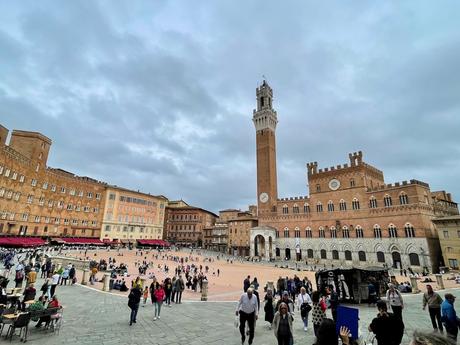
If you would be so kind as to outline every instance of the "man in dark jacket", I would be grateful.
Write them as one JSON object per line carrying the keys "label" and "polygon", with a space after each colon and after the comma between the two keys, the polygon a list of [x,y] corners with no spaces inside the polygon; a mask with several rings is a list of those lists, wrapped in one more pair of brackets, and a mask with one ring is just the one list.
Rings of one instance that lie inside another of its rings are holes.
{"label": "man in dark jacket", "polygon": [[137,312],[138,312],[140,301],[142,294],[142,292],[138,285],[134,285],[128,297],[128,305],[131,310],[130,319],[130,325],[131,327],[132,323],[136,323]]}
{"label": "man in dark jacket", "polygon": [[379,300],[377,303],[378,312],[379,312],[376,318],[374,318],[369,326],[369,331],[371,331],[376,335],[377,343],[379,345],[400,345],[401,343],[404,331],[404,325],[401,319],[395,316],[391,313],[387,313],[387,305],[385,301]]}
{"label": "man in dark jacket", "polygon": [[334,322],[338,321],[337,320],[337,311],[339,303],[339,300],[337,292],[334,291],[334,287],[333,285],[329,285],[326,289],[326,293],[329,295],[329,299],[331,312]]}
{"label": "man in dark jacket", "polygon": [[246,279],[243,282],[243,291],[246,293],[251,284],[250,280],[250,276],[248,275]]}

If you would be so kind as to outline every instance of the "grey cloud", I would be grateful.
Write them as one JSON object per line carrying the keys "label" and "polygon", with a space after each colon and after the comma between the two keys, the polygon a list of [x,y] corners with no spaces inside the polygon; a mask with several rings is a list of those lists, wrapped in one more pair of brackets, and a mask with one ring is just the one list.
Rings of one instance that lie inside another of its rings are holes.
{"label": "grey cloud", "polygon": [[255,100],[255,87],[265,73],[274,91],[279,120],[277,135],[279,195],[284,196],[306,195],[305,162],[316,160],[323,167],[346,163],[348,151],[364,150],[366,160],[384,171],[388,182],[416,178],[429,182],[434,189],[444,188],[460,196],[454,171],[458,171],[460,146],[457,137],[460,86],[456,71],[460,54],[457,24],[452,15],[459,5],[441,7],[430,3],[386,3],[324,4],[287,1],[282,3],[220,1],[214,4],[164,1],[128,3],[74,1],[56,6],[53,1],[10,4],[0,14],[0,122],[8,127],[41,131],[55,141],[49,161],[51,165],[127,187],[186,200],[196,205],[216,211],[230,207],[243,207],[256,201],[255,132],[251,121]]}

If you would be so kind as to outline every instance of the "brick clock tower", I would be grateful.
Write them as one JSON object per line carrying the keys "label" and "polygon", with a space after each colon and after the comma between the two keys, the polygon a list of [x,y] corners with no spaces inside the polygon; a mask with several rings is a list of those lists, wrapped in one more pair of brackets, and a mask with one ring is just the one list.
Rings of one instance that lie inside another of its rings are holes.
{"label": "brick clock tower", "polygon": [[275,134],[277,122],[277,114],[272,105],[273,94],[272,90],[265,80],[256,90],[257,108],[253,112],[253,121],[256,131],[257,178],[257,188],[258,210],[259,216],[270,215],[271,211],[276,213],[276,207],[278,195],[277,190],[276,152],[276,139]]}

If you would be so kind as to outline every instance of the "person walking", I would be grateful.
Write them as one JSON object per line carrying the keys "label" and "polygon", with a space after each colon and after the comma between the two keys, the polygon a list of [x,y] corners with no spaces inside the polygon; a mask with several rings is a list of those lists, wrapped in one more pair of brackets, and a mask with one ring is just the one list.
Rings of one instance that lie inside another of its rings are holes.
{"label": "person walking", "polygon": [[458,328],[460,321],[456,314],[456,312],[454,308],[454,304],[456,297],[450,293],[445,293],[445,299],[442,303],[441,306],[442,320],[446,329],[447,335],[450,338],[455,341],[457,340]]}
{"label": "person walking", "polygon": [[314,291],[312,294],[311,298],[312,302],[312,321],[313,325],[314,333],[317,338],[318,334],[318,330],[322,322],[326,317],[325,310],[326,312],[326,307],[324,303],[320,302],[320,295],[319,291]]}
{"label": "person walking", "polygon": [[176,281],[176,304],[181,304],[181,300],[183,292],[185,289],[185,284],[183,279],[181,275],[180,274],[178,278]]}
{"label": "person walking", "polygon": [[374,318],[368,328],[369,331],[374,333],[377,340],[377,345],[397,345],[401,344],[402,339],[404,331],[404,325],[401,319],[392,313],[388,313],[387,304],[385,301],[380,300],[376,303],[377,305],[378,313],[376,318]]}
{"label": "person walking", "polygon": [[330,307],[333,320],[335,323],[337,320],[337,311],[339,303],[339,298],[338,293],[334,290],[334,286],[333,285],[329,285],[326,289],[326,294],[328,295],[329,299],[329,307]]}
{"label": "person walking", "polygon": [[76,271],[74,265],[71,265],[71,266],[69,270],[69,277],[71,284],[72,285],[76,283]]}
{"label": "person walking", "polygon": [[59,282],[61,277],[59,273],[57,272],[55,272],[51,278],[50,299],[51,298],[54,296],[56,289],[57,286]]}
{"label": "person walking", "polygon": [[248,275],[246,279],[244,279],[243,284],[243,291],[246,292],[247,292],[247,291],[251,284],[250,280],[250,276]]}
{"label": "person walking", "polygon": [[404,308],[404,304],[402,296],[400,292],[395,287],[395,285],[390,283],[389,288],[386,293],[387,307],[388,310],[390,306],[394,315],[394,316],[400,318],[402,322],[402,309]]}
{"label": "person walking", "polygon": [[280,304],[279,309],[274,316],[273,323],[273,328],[275,336],[277,339],[278,345],[289,345],[293,344],[293,317],[291,313],[289,313],[287,304],[283,302]]}
{"label": "person walking", "polygon": [[149,293],[149,287],[145,286],[143,293],[143,305],[142,305],[144,308],[148,299]]}
{"label": "person walking", "polygon": [[30,272],[27,275],[27,284],[35,284],[36,282],[37,277],[37,273],[33,267]]}
{"label": "person walking", "polygon": [[436,331],[443,332],[443,328],[441,320],[441,305],[443,301],[441,297],[438,293],[434,291],[431,285],[426,285],[427,291],[423,295],[423,310],[425,310],[428,304],[428,309],[433,328]]}
{"label": "person walking", "polygon": [[264,306],[265,318],[263,319],[269,323],[269,329],[272,329],[272,325],[274,317],[275,310],[273,304],[273,294],[272,290],[268,289],[266,294],[264,298],[265,303]]}
{"label": "person walking", "polygon": [[164,282],[165,298],[165,303],[169,306],[167,307],[171,307],[171,301],[172,287],[173,289],[171,279],[168,277],[167,277]]}
{"label": "person walking", "polygon": [[128,296],[128,305],[131,310],[130,319],[130,326],[134,323],[136,323],[136,319],[142,294],[142,292],[138,285],[134,285],[130,292]]}
{"label": "person walking", "polygon": [[306,291],[306,288],[302,286],[300,289],[300,292],[297,299],[298,310],[300,310],[301,317],[303,322],[303,326],[305,333],[308,329],[308,315],[312,308],[312,301],[310,297]]}
{"label": "person walking", "polygon": [[154,313],[154,321],[158,319],[160,319],[161,308],[165,297],[165,293],[163,284],[160,284],[156,290],[155,288],[154,295],[155,293]]}
{"label": "person walking", "polygon": [[249,337],[248,344],[251,345],[253,341],[254,337],[254,324],[258,317],[258,305],[256,297],[253,294],[253,290],[250,288],[248,288],[246,293],[243,293],[240,298],[236,310],[236,315],[240,317],[240,323],[239,328],[241,336],[242,344],[244,344],[246,339],[245,330],[246,323],[248,324],[249,330]]}
{"label": "person walking", "polygon": [[69,277],[69,270],[70,272],[69,268],[66,267],[62,273],[60,285],[62,286],[63,284],[66,285],[67,285],[67,281]]}

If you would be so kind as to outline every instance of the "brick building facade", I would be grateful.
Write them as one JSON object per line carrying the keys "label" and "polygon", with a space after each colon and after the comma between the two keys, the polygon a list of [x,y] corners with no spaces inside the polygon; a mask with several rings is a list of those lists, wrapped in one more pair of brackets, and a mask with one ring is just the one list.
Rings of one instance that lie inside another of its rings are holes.
{"label": "brick building facade", "polygon": [[211,228],[215,223],[218,216],[212,212],[196,207],[190,206],[186,204],[173,201],[171,201],[172,206],[167,206],[165,211],[164,234],[165,239],[174,244],[199,247],[203,245],[204,236],[205,234],[203,230]]}
{"label": "brick building facade", "polygon": [[52,141],[41,133],[15,130],[12,132],[9,145],[6,141],[9,131],[4,127],[0,125],[0,235],[41,236],[51,237],[64,236],[99,237],[100,233],[105,196],[105,183],[86,177],[81,177],[60,169],[51,168],[46,165]]}
{"label": "brick building facade", "polygon": [[278,199],[276,180],[276,138],[277,113],[272,106],[273,91],[265,81],[257,90],[257,108],[254,112],[253,119],[256,130],[258,213],[259,225],[251,230],[251,254],[269,259],[275,257],[302,260],[312,263],[326,263],[338,266],[375,266],[412,267],[416,270],[436,269],[442,261],[439,241],[435,225],[432,221],[435,217],[458,214],[457,204],[450,199],[450,194],[443,192],[431,192],[428,184],[417,180],[405,181],[388,185],[384,180],[383,172],[364,161],[362,152],[350,153],[348,164],[319,169],[317,162],[307,163],[309,195]]}

